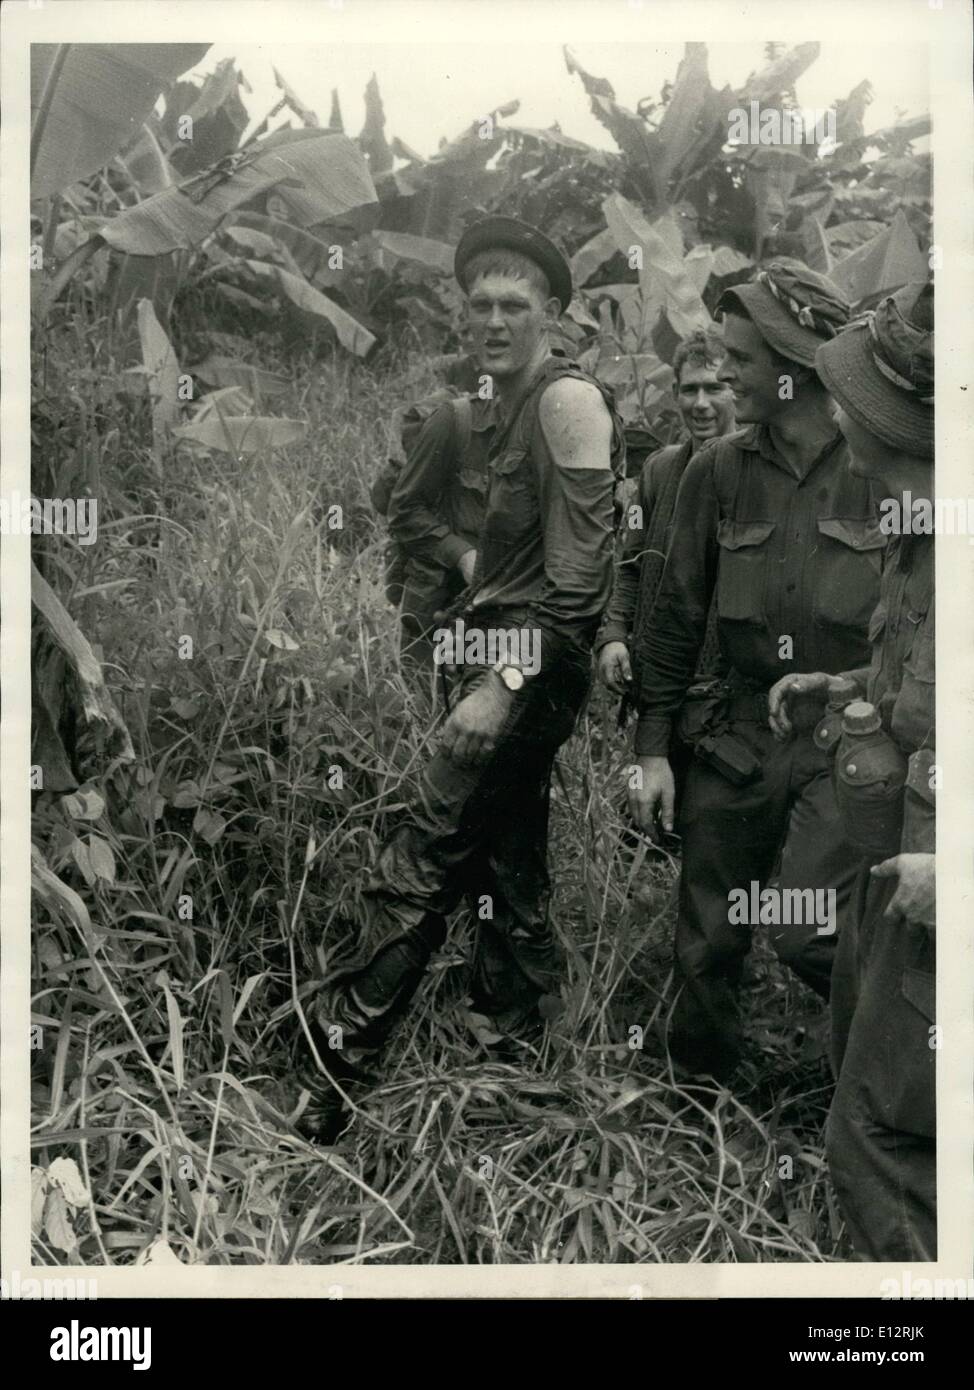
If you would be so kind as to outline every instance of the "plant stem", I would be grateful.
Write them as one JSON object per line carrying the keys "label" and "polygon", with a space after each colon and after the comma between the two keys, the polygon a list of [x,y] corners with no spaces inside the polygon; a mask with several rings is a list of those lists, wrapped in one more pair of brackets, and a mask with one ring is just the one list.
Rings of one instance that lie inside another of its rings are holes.
{"label": "plant stem", "polygon": [[36,163],[50,111],[62,69],[67,58],[71,45],[62,43],[57,48],[51,67],[46,77],[40,105],[32,127],[30,147],[30,177],[33,182]]}

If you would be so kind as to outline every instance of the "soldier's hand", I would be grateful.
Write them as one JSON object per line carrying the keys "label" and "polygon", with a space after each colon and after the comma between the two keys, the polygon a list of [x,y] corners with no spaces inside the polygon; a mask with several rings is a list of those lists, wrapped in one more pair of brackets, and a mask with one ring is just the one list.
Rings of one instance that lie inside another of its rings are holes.
{"label": "soldier's hand", "polygon": [[673,828],[675,785],[672,771],[667,757],[637,757],[635,765],[640,775],[631,775],[628,796],[629,811],[635,824],[646,833],[653,834],[658,815],[665,831],[671,832]]}
{"label": "soldier's hand", "polygon": [[790,674],[779,679],[769,693],[769,723],[774,736],[780,741],[786,740],[793,731],[789,707],[790,702],[808,698],[817,698],[823,702],[855,691],[854,681],[822,672],[805,674]]}
{"label": "soldier's hand", "polygon": [[879,879],[896,878],[898,882],[893,896],[883,915],[890,919],[901,918],[911,922],[921,923],[929,928],[935,928],[935,855],[928,853],[901,853],[872,867],[870,871],[873,877]]}
{"label": "soldier's hand", "polygon": [[464,582],[467,586],[472,582],[477,558],[477,552],[475,548],[471,548],[462,554],[457,562],[457,566],[460,570]]}
{"label": "soldier's hand", "polygon": [[477,688],[458,703],[450,715],[444,727],[441,746],[450,759],[461,765],[473,765],[485,762],[495,749],[498,736],[507,719],[512,697],[494,673],[490,673]]}
{"label": "soldier's hand", "polygon": [[610,641],[600,649],[598,665],[599,676],[607,688],[616,695],[622,695],[633,680],[628,647],[622,641]]}

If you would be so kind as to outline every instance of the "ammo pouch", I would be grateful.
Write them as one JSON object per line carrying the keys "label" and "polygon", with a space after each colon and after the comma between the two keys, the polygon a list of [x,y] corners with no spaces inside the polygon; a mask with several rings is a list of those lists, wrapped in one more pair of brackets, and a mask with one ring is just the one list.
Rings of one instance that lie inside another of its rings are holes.
{"label": "ammo pouch", "polygon": [[762,772],[762,763],[745,742],[732,732],[728,724],[728,711],[731,695],[723,681],[712,680],[698,683],[690,687],[678,717],[677,732],[681,740],[693,748],[695,756],[719,773],[735,786],[745,786],[756,780]]}

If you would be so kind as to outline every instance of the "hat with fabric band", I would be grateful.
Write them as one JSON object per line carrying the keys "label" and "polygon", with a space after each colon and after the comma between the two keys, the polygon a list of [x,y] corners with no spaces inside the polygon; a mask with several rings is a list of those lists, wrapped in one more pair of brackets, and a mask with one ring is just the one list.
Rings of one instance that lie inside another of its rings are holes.
{"label": "hat with fabric band", "polygon": [[454,273],[463,290],[468,290],[466,269],[471,259],[481,252],[503,248],[521,254],[538,266],[546,276],[553,296],[557,298],[562,310],[566,310],[571,301],[573,290],[571,269],[568,260],[556,244],[534,227],[515,218],[498,215],[484,218],[472,224],[462,235],[455,251]]}
{"label": "hat with fabric band", "polygon": [[814,365],[816,352],[822,342],[831,338],[848,323],[850,307],[835,285],[826,277],[793,259],[780,257],[759,271],[752,281],[727,289],[716,305],[716,314],[742,312],[751,320],[771,348],[784,357],[810,367]]}
{"label": "hat with fabric band", "polygon": [[857,423],[888,445],[909,454],[932,459],[934,454],[934,335],[932,282],[913,282],[882,301],[875,309],[855,320],[831,342],[822,345],[816,357],[816,369],[827,390]]}

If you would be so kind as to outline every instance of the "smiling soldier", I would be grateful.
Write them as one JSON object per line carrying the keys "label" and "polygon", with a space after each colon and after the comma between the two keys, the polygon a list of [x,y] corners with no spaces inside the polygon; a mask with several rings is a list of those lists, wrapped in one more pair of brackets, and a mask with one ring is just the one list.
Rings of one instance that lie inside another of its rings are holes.
{"label": "smiling soldier", "polygon": [[[847,449],[833,419],[831,403],[813,368],[817,348],[848,321],[848,308],[829,281],[798,262],[778,260],[721,298],[726,355],[718,376],[733,392],[740,431],[706,445],[687,465],[678,495],[671,542],[649,632],[638,700],[637,765],[629,802],[636,823],[650,831],[658,813],[665,830],[673,829],[674,782],[668,754],[675,719],[696,751],[683,792],[679,828],[683,838],[676,952],[680,990],[670,1022],[670,1052],[693,1071],[727,1079],[739,1060],[742,1040],[737,995],[751,930],[729,912],[730,893],[776,875],[781,890],[835,890],[840,925],[857,866],[839,821],[826,757],[811,740],[819,711],[797,710],[798,735],[787,746],[776,742],[768,725],[768,691],[781,674],[808,668],[834,672],[866,660],[868,620],[877,595],[883,541],[867,481],[849,474]],[[820,995],[827,998],[836,936],[800,923],[769,928],[775,951]],[[723,680],[690,689],[714,596]]]}
{"label": "smiling soldier", "polygon": [[[692,332],[677,348],[673,360],[673,394],[688,436],[685,440],[652,453],[642,466],[634,511],[628,508],[622,523],[622,541],[611,596],[596,643],[600,678],[610,691],[630,701],[638,696],[645,647],[670,535],[679,483],[691,458],[704,444],[735,429],[734,398],[729,386],[717,376],[724,355],[723,338],[718,324]],[[706,654],[700,660],[704,669],[710,664]]]}
{"label": "smiling soldier", "polygon": [[[622,431],[607,389],[549,345],[548,327],[572,299],[571,269],[559,249],[537,230],[512,218],[494,216],[470,226],[457,247],[454,272],[467,297],[474,350],[494,393],[497,421],[488,452],[486,509],[463,614],[465,628],[538,634],[537,661],[520,665],[511,659],[462,667],[439,747],[422,775],[418,799],[381,851],[361,898],[354,954],[329,973],[317,994],[309,1019],[320,1061],[334,1079],[362,1079],[411,1001],[432,953],[445,943],[447,917],[466,895],[476,922],[472,992],[476,1009],[489,1015],[502,1035],[529,1037],[540,1028],[539,1000],[559,988],[560,962],[548,916],[549,883],[546,864],[549,783],[556,751],[571,733],[590,684],[590,649],[611,585],[613,554],[613,492],[623,461]],[[336,1093],[318,1071],[303,1128],[326,1138],[341,1118]]]}

